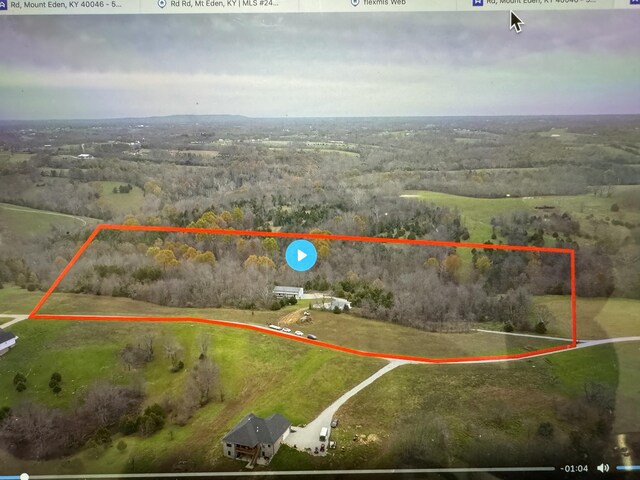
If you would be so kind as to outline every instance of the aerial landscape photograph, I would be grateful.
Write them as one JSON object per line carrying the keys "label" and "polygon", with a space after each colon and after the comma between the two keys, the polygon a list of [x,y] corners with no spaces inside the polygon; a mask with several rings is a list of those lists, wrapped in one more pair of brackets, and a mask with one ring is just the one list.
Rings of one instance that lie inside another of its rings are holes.
{"label": "aerial landscape photograph", "polygon": [[[640,463],[640,96],[640,31],[633,17],[618,11],[530,12],[522,36],[505,29],[503,13],[215,15],[0,17],[0,270],[0,475],[183,474],[199,472],[280,472],[457,468],[545,467],[568,473],[569,466],[630,465]],[[568,20],[582,24],[582,29],[565,29]]]}

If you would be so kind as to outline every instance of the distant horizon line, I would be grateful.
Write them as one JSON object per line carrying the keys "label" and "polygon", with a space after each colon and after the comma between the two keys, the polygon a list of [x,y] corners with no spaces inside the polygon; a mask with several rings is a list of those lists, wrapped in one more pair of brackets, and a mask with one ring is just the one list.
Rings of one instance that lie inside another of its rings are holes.
{"label": "distant horizon line", "polygon": [[76,122],[107,121],[156,120],[176,118],[231,118],[253,120],[305,120],[322,119],[326,120],[335,119],[402,119],[441,118],[539,118],[566,117],[627,117],[640,116],[640,112],[635,113],[581,113],[559,114],[462,114],[436,115],[362,115],[348,116],[344,115],[326,116],[253,116],[241,114],[175,114],[140,116],[96,117],[52,118],[0,119],[0,123],[39,122]]}

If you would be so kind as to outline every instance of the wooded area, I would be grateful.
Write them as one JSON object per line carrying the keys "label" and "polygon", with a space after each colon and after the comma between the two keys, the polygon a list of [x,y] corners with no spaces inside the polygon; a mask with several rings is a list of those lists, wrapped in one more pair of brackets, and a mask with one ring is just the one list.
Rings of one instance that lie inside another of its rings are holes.
{"label": "wooded area", "polygon": [[[457,119],[336,120],[330,127],[325,121],[223,120],[209,124],[162,124],[145,127],[116,124],[68,129],[46,124],[30,129],[5,127],[0,138],[7,159],[17,152],[29,153],[25,160],[0,164],[0,201],[120,223],[306,232],[313,231],[394,238],[465,241],[577,248],[578,295],[639,297],[640,281],[631,261],[639,255],[638,195],[627,195],[612,204],[605,219],[567,201],[567,208],[546,205],[545,195],[607,199],[622,185],[639,183],[638,148],[632,140],[636,117],[573,118],[563,119],[506,119],[479,120]],[[569,293],[569,259],[552,254],[433,248],[399,248],[330,242],[319,244],[320,262],[311,273],[294,275],[284,265],[282,240],[104,232],[60,287],[67,291],[120,296],[175,306],[227,306],[250,309],[271,307],[274,284],[304,285],[349,298],[364,316],[435,330],[490,319],[522,329],[533,329],[529,295]],[[42,289],[52,281],[88,233],[87,229],[61,230],[54,227],[45,235],[35,236],[0,255],[0,281],[12,282],[29,289]],[[498,211],[482,229],[470,228],[474,212],[400,196],[418,188],[478,197],[537,198],[534,209]],[[10,240],[13,232],[5,225],[3,235]],[[514,312],[521,311],[525,318],[515,319]]]}

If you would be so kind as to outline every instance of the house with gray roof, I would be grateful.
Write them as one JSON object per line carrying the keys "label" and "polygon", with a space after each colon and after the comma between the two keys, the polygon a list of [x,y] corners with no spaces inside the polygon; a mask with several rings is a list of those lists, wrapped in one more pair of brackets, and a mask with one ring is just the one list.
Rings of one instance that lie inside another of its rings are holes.
{"label": "house with gray roof", "polygon": [[0,356],[1,356],[8,352],[12,348],[14,347],[18,338],[16,335],[11,332],[4,330],[0,330]]}
{"label": "house with gray roof", "polygon": [[262,418],[250,413],[241,420],[222,440],[224,455],[230,458],[246,461],[252,466],[257,463],[264,465],[268,464],[277,452],[281,444],[290,432],[291,424],[285,417],[279,414],[274,414],[266,418]]}
{"label": "house with gray roof", "polygon": [[292,297],[298,299],[298,300],[302,298],[305,290],[301,287],[280,286],[276,286],[273,290],[273,295],[277,298],[290,298]]}

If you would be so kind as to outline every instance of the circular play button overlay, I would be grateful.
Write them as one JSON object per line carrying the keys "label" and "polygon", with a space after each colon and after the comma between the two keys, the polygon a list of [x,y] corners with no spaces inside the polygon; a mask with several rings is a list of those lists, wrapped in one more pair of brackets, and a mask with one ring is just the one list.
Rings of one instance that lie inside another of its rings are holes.
{"label": "circular play button overlay", "polygon": [[317,260],[317,252],[315,246],[310,242],[306,240],[296,240],[287,247],[285,256],[287,263],[293,270],[301,272],[307,271],[313,267]]}

